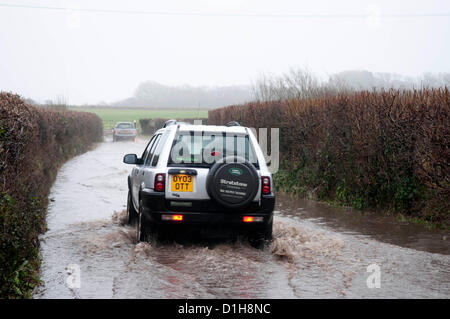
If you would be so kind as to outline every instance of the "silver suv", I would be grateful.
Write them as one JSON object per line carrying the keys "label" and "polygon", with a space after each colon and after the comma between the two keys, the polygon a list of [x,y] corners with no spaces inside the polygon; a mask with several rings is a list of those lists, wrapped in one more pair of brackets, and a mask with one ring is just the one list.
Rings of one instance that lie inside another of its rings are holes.
{"label": "silver suv", "polygon": [[134,123],[130,122],[118,122],[113,129],[113,142],[117,141],[121,139],[131,139],[135,141],[136,139],[137,134],[137,130]]}
{"label": "silver suv", "polygon": [[137,241],[178,237],[186,238],[197,235],[212,237],[226,237],[244,234],[253,240],[261,240],[271,239],[274,204],[275,200],[272,178],[256,138],[250,129],[241,126],[236,122],[231,122],[226,126],[200,125],[191,125],[170,120],[152,136],[143,153],[139,158],[136,154],[128,154],[124,156],[124,163],[135,165],[128,177],[127,222],[136,225]]}

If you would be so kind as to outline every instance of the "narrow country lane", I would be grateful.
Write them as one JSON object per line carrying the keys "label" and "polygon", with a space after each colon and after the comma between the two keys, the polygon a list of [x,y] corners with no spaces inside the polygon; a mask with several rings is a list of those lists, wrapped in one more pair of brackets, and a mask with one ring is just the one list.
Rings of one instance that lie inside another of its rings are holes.
{"label": "narrow country lane", "polygon": [[[35,291],[34,298],[367,298],[450,298],[450,234],[440,231],[429,231],[420,226],[401,223],[387,217],[369,216],[304,200],[297,200],[284,196],[278,196],[274,227],[274,241],[264,249],[254,249],[246,241],[228,242],[206,242],[202,244],[167,244],[153,245],[146,243],[135,244],[135,230],[122,222],[125,214],[127,189],[126,178],[131,167],[122,163],[124,153],[142,153],[146,141],[113,143],[108,140],[91,151],[75,158],[61,168],[51,192],[47,218],[48,231],[41,236],[41,278],[44,284]],[[70,288],[66,283],[70,264],[80,268],[80,288]],[[369,288],[367,283],[372,263],[380,268],[380,288]]]}

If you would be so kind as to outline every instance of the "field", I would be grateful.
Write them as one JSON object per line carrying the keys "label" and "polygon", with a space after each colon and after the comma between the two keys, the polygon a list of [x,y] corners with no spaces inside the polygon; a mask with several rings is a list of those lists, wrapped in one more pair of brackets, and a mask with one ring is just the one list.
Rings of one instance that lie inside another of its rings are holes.
{"label": "field", "polygon": [[130,109],[108,108],[75,108],[72,110],[79,111],[91,112],[98,115],[103,120],[104,129],[110,129],[114,126],[116,122],[122,121],[129,122],[136,121],[139,128],[139,119],[144,118],[172,118],[176,119],[183,118],[206,118],[208,114],[208,110],[198,109],[148,109]]}

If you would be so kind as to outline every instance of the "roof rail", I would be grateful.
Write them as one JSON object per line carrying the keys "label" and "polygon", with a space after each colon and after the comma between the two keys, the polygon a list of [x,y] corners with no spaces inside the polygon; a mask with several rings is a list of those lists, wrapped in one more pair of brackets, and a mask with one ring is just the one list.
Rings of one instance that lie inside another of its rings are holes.
{"label": "roof rail", "polygon": [[166,121],[163,126],[163,128],[164,128],[171,125],[176,125],[177,123],[178,122],[174,119],[169,119],[171,120]]}
{"label": "roof rail", "polygon": [[226,124],[227,127],[236,126],[242,126],[236,121],[231,121]]}

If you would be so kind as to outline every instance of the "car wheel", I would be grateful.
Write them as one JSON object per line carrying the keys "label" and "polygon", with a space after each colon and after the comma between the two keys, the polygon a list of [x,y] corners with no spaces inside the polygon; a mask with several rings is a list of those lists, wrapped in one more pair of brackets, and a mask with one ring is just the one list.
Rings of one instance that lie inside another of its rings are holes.
{"label": "car wheel", "polygon": [[272,240],[273,236],[273,219],[272,221],[271,220],[266,226],[264,233],[262,234],[264,239],[267,240]]}
{"label": "car wheel", "polygon": [[137,243],[142,242],[147,242],[154,237],[154,233],[150,228],[150,224],[145,217],[143,211],[143,202],[141,199],[139,202],[139,213],[136,219],[137,220],[136,225],[136,239]]}
{"label": "car wheel", "polygon": [[141,216],[139,213],[136,223],[136,243],[139,243],[141,240]]}
{"label": "car wheel", "polygon": [[263,249],[267,243],[271,241],[272,237],[273,221],[272,221],[266,225],[265,226],[263,230],[256,233],[251,233],[248,238],[251,245],[252,246],[259,249]]}
{"label": "car wheel", "polygon": [[139,202],[139,211],[136,224],[136,242],[138,243],[142,241],[145,241],[146,237],[145,230],[142,224],[143,206],[143,202],[141,199]]}
{"label": "car wheel", "polygon": [[131,225],[135,223],[138,216],[138,214],[134,207],[133,202],[132,204],[132,199],[130,190],[128,191],[127,206],[127,221],[126,219],[127,224]]}

